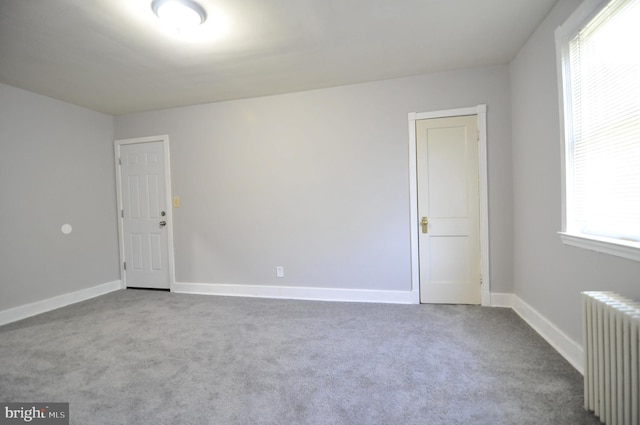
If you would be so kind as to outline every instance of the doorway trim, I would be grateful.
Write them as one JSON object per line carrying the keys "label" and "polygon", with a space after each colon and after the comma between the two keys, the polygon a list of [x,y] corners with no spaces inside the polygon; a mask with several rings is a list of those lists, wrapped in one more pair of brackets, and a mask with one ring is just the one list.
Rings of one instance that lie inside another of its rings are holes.
{"label": "doorway trim", "polygon": [[166,209],[167,215],[165,219],[167,223],[166,228],[167,233],[169,280],[170,291],[174,292],[175,282],[174,245],[173,238],[173,209],[171,201],[171,185],[169,135],[154,136],[125,139],[119,139],[114,141],[114,158],[116,181],[117,203],[118,231],[118,239],[120,258],[120,267],[121,285],[122,289],[126,289],[126,275],[124,267],[125,258],[124,241],[124,229],[122,213],[123,208],[121,178],[120,169],[120,150],[121,146],[125,145],[155,142],[162,142],[164,157],[165,195]]}
{"label": "doorway trim", "polygon": [[482,104],[474,107],[419,113],[413,112],[408,114],[409,128],[409,179],[410,201],[410,241],[411,263],[411,288],[415,302],[420,303],[420,292],[418,238],[419,232],[417,178],[417,154],[416,121],[424,119],[454,117],[459,116],[477,115],[479,136],[478,147],[480,222],[480,240],[482,284],[481,291],[481,306],[491,306],[490,277],[489,222],[488,211],[488,173],[487,150],[487,131],[486,120],[487,106]]}

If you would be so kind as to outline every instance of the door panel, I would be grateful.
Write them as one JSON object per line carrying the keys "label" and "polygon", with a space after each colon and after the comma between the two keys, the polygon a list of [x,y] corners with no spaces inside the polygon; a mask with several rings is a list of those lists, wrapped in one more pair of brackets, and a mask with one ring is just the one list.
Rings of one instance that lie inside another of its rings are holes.
{"label": "door panel", "polygon": [[[460,127],[451,128],[426,128],[427,146],[427,165],[429,186],[427,194],[429,198],[429,211],[432,218],[442,218],[467,217],[467,204],[466,187],[467,183],[466,158],[466,144],[465,129]],[[429,152],[434,153],[429,156]]]}
{"label": "door panel", "polygon": [[479,188],[477,126],[477,115],[457,117],[417,120],[416,125],[418,187],[418,209],[420,219],[425,218],[428,222],[426,233],[420,225],[419,246],[420,278],[420,298],[423,303],[479,304],[481,300],[479,217]]}
{"label": "door panel", "polygon": [[168,210],[165,182],[164,145],[162,141],[140,143],[124,144],[120,146],[120,177],[123,215],[122,219],[124,243],[123,244],[126,267],[125,272],[125,281],[127,287],[170,288],[168,256],[168,237],[166,225]]}
{"label": "door panel", "polygon": [[440,237],[438,238],[431,238],[430,245],[430,251],[432,255],[431,261],[429,281],[433,283],[464,282],[468,277],[469,272],[467,263],[465,257],[459,254],[468,251],[468,238],[464,237]]}

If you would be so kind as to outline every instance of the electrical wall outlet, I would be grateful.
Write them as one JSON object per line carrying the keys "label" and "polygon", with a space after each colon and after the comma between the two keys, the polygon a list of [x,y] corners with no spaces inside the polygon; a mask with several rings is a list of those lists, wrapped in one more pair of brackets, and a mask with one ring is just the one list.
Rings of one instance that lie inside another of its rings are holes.
{"label": "electrical wall outlet", "polygon": [[279,278],[284,278],[284,267],[282,266],[277,266],[276,269],[276,277]]}

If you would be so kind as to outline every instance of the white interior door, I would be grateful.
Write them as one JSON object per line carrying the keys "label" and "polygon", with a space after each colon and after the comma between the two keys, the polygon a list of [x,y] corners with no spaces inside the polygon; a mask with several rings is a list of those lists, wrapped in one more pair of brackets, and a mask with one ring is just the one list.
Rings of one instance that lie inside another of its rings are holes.
{"label": "white interior door", "polygon": [[165,142],[157,139],[138,143],[122,143],[117,146],[121,208],[121,244],[124,260],[123,268],[125,287],[131,287],[170,289],[169,241],[170,221],[169,215],[168,194],[165,164]]}
{"label": "white interior door", "polygon": [[481,304],[481,273],[479,205],[478,136],[477,115],[456,117],[416,120],[418,196],[419,242],[420,302],[428,303]]}

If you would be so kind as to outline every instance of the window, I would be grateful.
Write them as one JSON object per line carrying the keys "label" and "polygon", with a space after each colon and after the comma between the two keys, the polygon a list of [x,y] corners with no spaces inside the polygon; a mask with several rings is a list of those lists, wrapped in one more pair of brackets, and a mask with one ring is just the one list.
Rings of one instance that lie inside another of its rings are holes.
{"label": "window", "polygon": [[561,235],[565,243],[629,258],[640,260],[640,0],[587,0],[556,33],[561,85],[561,117],[564,124],[564,137],[563,228]]}

